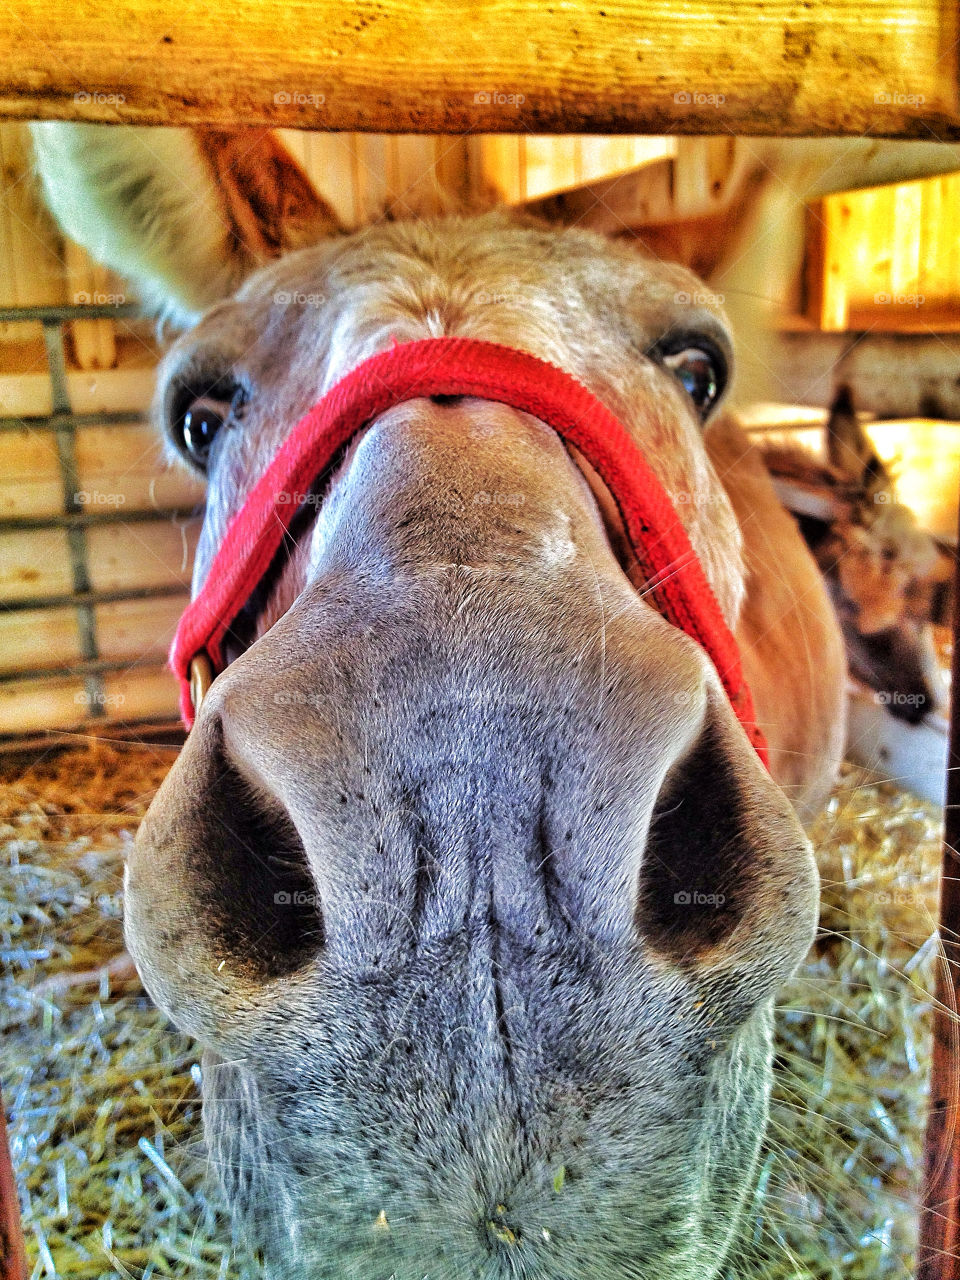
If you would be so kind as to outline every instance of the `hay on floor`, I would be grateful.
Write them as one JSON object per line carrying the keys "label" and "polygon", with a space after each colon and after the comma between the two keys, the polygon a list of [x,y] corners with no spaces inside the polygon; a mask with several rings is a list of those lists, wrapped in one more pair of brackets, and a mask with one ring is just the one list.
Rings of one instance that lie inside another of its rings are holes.
{"label": "hay on floor", "polygon": [[201,1143],[199,1054],[194,1042],[175,1031],[134,982],[112,992],[65,984],[65,976],[101,966],[122,951],[121,901],[123,852],[176,753],[173,749],[113,748],[103,744],[51,756],[13,781],[0,780],[0,941],[4,973],[0,1017],[0,1075],[10,1122],[10,1138],[24,1209],[24,1234],[34,1277],[111,1278],[178,1276],[227,1278],[254,1274],[231,1252],[229,1232],[208,1194]]}
{"label": "hay on floor", "polygon": [[752,1219],[753,1274],[768,1280],[908,1280],[913,1277],[927,1104],[932,997],[939,954],[937,927],[942,818],[940,810],[887,783],[874,783],[864,771],[848,767],[812,834],[822,877],[820,935],[806,962],[778,1000],[776,1073],[768,1142]]}
{"label": "hay on floor", "polygon": [[[67,974],[105,964],[121,950],[121,876],[124,848],[174,756],[172,749],[94,745],[52,756],[23,773],[0,775],[0,941],[4,972],[0,1010],[0,1066],[33,1276],[124,1279],[175,1276],[247,1279],[255,1270],[230,1244],[229,1232],[207,1185],[200,1124],[198,1049],[173,1029],[135,984],[97,991],[68,985]],[[779,1001],[777,1073],[769,1141],[747,1223],[746,1262],[734,1267],[735,1280],[905,1280],[912,1272],[925,1114],[940,831],[938,810],[849,768],[814,833],[824,882],[821,936],[800,973]]]}

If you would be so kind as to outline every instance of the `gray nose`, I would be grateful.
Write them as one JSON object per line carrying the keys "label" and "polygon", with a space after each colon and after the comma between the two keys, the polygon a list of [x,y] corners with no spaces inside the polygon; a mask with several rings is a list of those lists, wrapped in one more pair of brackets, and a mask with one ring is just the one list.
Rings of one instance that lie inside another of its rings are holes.
{"label": "gray nose", "polygon": [[759,764],[704,654],[641,599],[612,555],[589,491],[552,431],[510,409],[468,401],[449,406],[405,405],[370,429],[315,528],[309,556],[309,580],[290,609],[214,682],[183,752],[144,824],[129,869],[127,933],[153,993],[182,1025],[203,1033],[230,1020],[223,1010],[325,964],[366,982],[398,973],[453,936],[484,949],[497,932],[534,951],[573,936],[618,948],[641,947],[667,964],[722,971],[754,1001],[773,988],[799,959],[812,931],[812,860],[790,806]]}
{"label": "gray nose", "polygon": [[[609,621],[604,653],[586,656],[549,621],[553,600],[540,603],[534,662],[485,639],[483,674],[462,655],[443,659],[403,640],[415,616],[436,621],[450,602],[418,594],[381,623],[377,660],[357,658],[363,630],[351,630],[338,647],[327,638],[292,659],[289,633],[305,627],[305,616],[330,604],[317,586],[265,637],[215,682],[184,751],[143,827],[129,867],[128,934],[153,994],[181,1024],[202,1035],[229,1012],[221,997],[268,989],[323,962],[366,982],[390,978],[456,935],[483,949],[494,930],[532,950],[575,936],[602,946],[640,947],[669,966],[727,976],[749,1006],[779,985],[809,945],[814,918],[813,870],[808,846],[785,798],[769,779],[692,643],[679,644],[672,669],[661,643],[656,666],[638,657],[638,622]],[[648,613],[647,647],[667,624]],[[467,632],[476,638],[477,620],[467,617]]]}

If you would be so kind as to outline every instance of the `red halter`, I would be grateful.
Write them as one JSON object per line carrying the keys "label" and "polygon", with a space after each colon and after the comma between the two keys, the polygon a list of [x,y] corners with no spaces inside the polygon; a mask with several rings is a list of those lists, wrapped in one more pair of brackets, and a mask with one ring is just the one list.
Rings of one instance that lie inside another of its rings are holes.
{"label": "red halter", "polygon": [[271,564],[298,508],[289,495],[305,494],[357,431],[391,407],[413,398],[436,395],[464,395],[500,402],[533,415],[578,449],[599,474],[616,501],[633,548],[648,575],[650,591],[662,615],[700,643],[713,661],[733,708],[764,764],[768,764],[766,742],[756,721],[750,692],[742,674],[739,650],[678,515],[664,489],[626,428],[589,390],[560,368],[522,351],[486,341],[444,337],[399,344],[366,360],[334,386],[298,423],[231,522],[201,590],[182,615],[171,650],[170,663],[181,682],[181,711],[188,728],[194,719],[189,676],[193,659],[206,655],[215,674],[224,668],[223,641]]}

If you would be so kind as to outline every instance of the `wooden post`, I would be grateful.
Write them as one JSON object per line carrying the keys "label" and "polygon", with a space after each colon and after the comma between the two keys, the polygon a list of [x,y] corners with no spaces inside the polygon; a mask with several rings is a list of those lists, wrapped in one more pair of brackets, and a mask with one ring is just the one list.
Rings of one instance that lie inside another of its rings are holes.
{"label": "wooden post", "polygon": [[2,1101],[0,1097],[0,1280],[26,1280],[27,1270],[20,1220],[18,1196],[13,1173]]}
{"label": "wooden post", "polygon": [[81,120],[149,124],[291,127],[320,130],[432,133],[589,133],[889,137],[960,140],[957,70],[958,9],[947,0],[712,0],[709,5],[672,4],[657,0],[571,0],[549,5],[530,0],[215,0],[83,0],[16,0],[0,7],[0,118]]}
{"label": "wooden post", "polygon": [[926,1141],[924,1205],[921,1211],[917,1280],[960,1280],[960,1023],[957,1012],[960,1007],[960,810],[960,554],[955,565],[951,716],[940,903],[940,934],[944,957],[938,969],[930,1085],[930,1104]]}

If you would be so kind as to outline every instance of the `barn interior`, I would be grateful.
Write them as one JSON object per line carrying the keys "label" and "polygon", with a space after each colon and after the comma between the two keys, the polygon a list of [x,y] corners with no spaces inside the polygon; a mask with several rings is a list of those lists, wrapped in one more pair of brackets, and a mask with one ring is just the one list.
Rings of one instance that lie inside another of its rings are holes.
{"label": "barn interior", "polygon": [[[735,407],[757,446],[770,451],[782,499],[817,536],[825,575],[857,546],[866,572],[887,573],[882,626],[909,629],[929,684],[922,706],[909,686],[850,675],[849,763],[813,834],[823,880],[822,932],[805,966],[779,1001],[776,1091],[760,1186],[749,1216],[749,1275],[759,1280],[908,1277],[915,1267],[939,945],[937,924],[960,485],[960,155],[877,172],[852,155],[818,186],[808,178],[815,141],[778,142],[732,135],[420,135],[279,130],[280,141],[346,226],[504,205],[636,242],[637,250],[694,267],[748,337]],[[121,962],[122,861],[127,842],[182,742],[176,683],[165,659],[189,590],[192,559],[203,511],[203,487],[167,457],[148,419],[154,374],[167,334],[141,311],[132,288],[59,232],[39,197],[26,125],[0,123],[0,940],[4,963],[0,1065],[31,1277],[254,1276],[257,1264],[232,1242],[204,1174],[197,1046],[169,1026]],[[830,425],[845,413],[857,426],[856,468],[831,446]],[[882,523],[893,507],[911,513],[894,529]]]}

